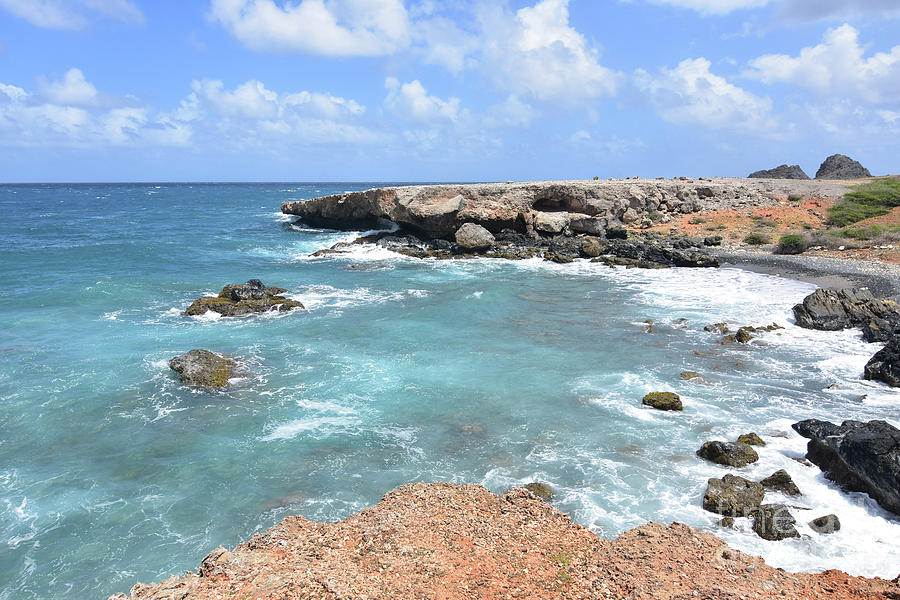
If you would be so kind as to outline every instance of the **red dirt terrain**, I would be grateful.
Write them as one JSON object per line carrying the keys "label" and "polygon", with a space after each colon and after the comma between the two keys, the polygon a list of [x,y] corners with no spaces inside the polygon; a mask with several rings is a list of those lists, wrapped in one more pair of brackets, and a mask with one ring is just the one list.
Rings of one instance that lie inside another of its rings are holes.
{"label": "red dirt terrain", "polygon": [[855,577],[833,570],[818,574],[792,574],[769,567],[761,559],[733,550],[716,537],[681,524],[667,526],[651,523],[625,533],[612,541],[604,541],[522,488],[497,496],[480,486],[416,483],[388,493],[379,504],[336,524],[318,523],[292,516],[234,549],[217,548],[202,561],[199,572],[176,576],[154,585],[136,584],[128,597],[121,593],[110,600],[271,599],[508,599],[512,598],[569,599],[760,599],[765,598],[900,599],[900,583]]}

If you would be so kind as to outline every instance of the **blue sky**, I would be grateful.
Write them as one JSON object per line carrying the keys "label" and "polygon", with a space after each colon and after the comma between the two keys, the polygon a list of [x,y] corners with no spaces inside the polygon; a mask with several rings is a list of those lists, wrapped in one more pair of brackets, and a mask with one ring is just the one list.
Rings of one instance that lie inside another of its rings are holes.
{"label": "blue sky", "polygon": [[875,174],[900,173],[900,0],[291,0],[0,0],[0,181],[469,181],[641,176],[743,176],[753,170],[798,162],[811,176],[825,156],[839,152],[856,157]]}

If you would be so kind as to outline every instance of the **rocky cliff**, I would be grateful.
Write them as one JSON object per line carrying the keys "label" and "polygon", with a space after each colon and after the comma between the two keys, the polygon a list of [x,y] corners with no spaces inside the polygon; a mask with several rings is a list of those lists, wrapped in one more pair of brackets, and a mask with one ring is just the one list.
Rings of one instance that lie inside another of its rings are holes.
{"label": "rocky cliff", "polygon": [[426,237],[451,239],[455,231],[464,223],[475,223],[495,234],[507,228],[521,233],[566,234],[601,234],[608,226],[620,224],[638,225],[642,222],[665,221],[675,216],[706,210],[766,206],[792,195],[838,199],[849,190],[842,184],[795,180],[721,178],[715,179],[678,179],[539,182],[417,186],[381,188],[283,203],[281,212],[299,216],[310,225],[351,228],[368,227],[379,219],[386,219]]}
{"label": "rocky cliff", "polygon": [[386,495],[380,504],[337,524],[317,523],[293,516],[230,551],[220,547],[203,559],[198,572],[173,577],[155,585],[135,584],[128,597],[121,593],[110,600],[178,600],[236,598],[269,599],[389,599],[438,598],[449,599],[494,598],[650,599],[827,598],[899,598],[898,582],[853,577],[837,570],[816,574],[792,574],[769,567],[762,560],[729,548],[722,540],[680,524],[665,526],[652,523],[625,533],[611,541],[604,541],[522,488],[497,496],[478,485],[426,484],[407,485]]}

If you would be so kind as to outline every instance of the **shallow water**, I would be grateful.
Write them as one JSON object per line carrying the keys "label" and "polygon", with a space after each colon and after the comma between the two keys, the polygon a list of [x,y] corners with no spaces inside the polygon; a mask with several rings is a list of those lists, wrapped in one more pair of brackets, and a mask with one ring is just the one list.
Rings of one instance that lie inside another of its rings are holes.
{"label": "shallow water", "polygon": [[[278,212],[281,202],[371,186],[369,184],[0,186],[0,262],[4,281],[0,297],[0,599],[97,598],[192,568],[216,545],[232,546],[290,514],[335,521],[376,502],[388,490],[419,479],[481,483],[496,492],[537,479],[556,488],[555,506],[607,538],[649,520],[680,521],[718,533],[733,545],[792,571],[840,568],[855,574],[895,577],[900,568],[900,523],[863,495],[843,494],[813,469],[791,459],[803,455],[806,442],[790,429],[791,422],[811,417],[835,420],[881,418],[900,425],[899,392],[859,379],[864,364],[879,346],[864,343],[857,331],[831,333],[802,330],[790,324],[790,307],[815,288],[811,285],[735,269],[627,271],[584,262],[562,266],[538,261],[417,261],[370,247],[339,257],[312,259],[307,254],[355,234],[300,228]],[[803,539],[764,542],[739,521],[737,530],[721,530],[699,505],[706,479],[728,471],[693,456],[703,440],[732,438],[753,429],[769,441],[758,462],[740,474],[757,479],[785,467],[803,491],[799,522],[834,511],[845,527],[827,539],[802,526]],[[183,318],[178,315],[195,297],[252,277],[287,288],[309,311],[238,319]],[[168,359],[192,348],[207,348],[239,357],[251,372],[225,392],[203,392],[182,387],[167,366]],[[787,329],[762,335],[747,346],[723,346],[702,326],[717,321],[756,325],[778,322]],[[677,391],[685,402],[684,414],[663,413],[640,407],[643,394],[662,389]],[[705,383],[680,381],[683,369],[703,372]]]}

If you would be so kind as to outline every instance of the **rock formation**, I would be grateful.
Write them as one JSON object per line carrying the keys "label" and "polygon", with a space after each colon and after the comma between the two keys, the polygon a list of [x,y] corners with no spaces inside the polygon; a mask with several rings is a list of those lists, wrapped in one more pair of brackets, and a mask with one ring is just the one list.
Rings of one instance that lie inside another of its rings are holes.
{"label": "rock formation", "polygon": [[180,380],[183,384],[215,388],[222,388],[227,386],[229,379],[234,376],[237,365],[234,361],[222,357],[209,351],[200,349],[194,349],[185,354],[172,358],[169,362],[169,367],[180,375]]}
{"label": "rock formation", "polygon": [[864,378],[868,380],[876,380],[881,381],[893,387],[900,387],[900,334],[896,334],[888,343],[869,360],[865,367],[864,374]]}
{"label": "rock formation", "polygon": [[801,492],[786,470],[781,469],[777,471],[770,476],[763,479],[759,482],[764,488],[780,492],[790,496],[800,496]]}
{"label": "rock formation", "polygon": [[750,515],[752,511],[759,507],[764,497],[765,491],[761,484],[732,474],[728,474],[720,479],[713,478],[709,479],[702,503],[704,509],[711,512],[732,517],[742,517]]}
{"label": "rock formation", "polygon": [[734,442],[710,441],[703,444],[700,449],[696,452],[697,456],[718,464],[734,467],[743,467],[757,461],[759,457],[755,450],[749,445],[738,442]]}
{"label": "rock formation", "polygon": [[763,539],[774,541],[801,536],[795,528],[796,520],[785,505],[778,504],[762,505],[754,511],[753,529]]}
{"label": "rock formation", "polygon": [[846,420],[840,426],[819,420],[806,420],[791,425],[800,435],[809,439],[807,447],[807,458],[822,469],[826,477],[848,491],[866,492],[885,509],[900,515],[900,430],[881,420],[865,422]]}
{"label": "rock formation", "polygon": [[243,284],[227,284],[216,297],[201,297],[194,301],[181,316],[196,316],[212,311],[227,317],[240,316],[255,313],[267,312],[272,310],[287,311],[297,308],[304,308],[302,303],[282,296],[287,290],[277,287],[265,287],[259,279],[253,279]]}
{"label": "rock formation", "polygon": [[817,574],[783,572],[727,546],[722,540],[684,525],[647,524],[607,542],[521,488],[496,497],[481,486],[416,483],[391,492],[378,505],[337,523],[318,523],[291,516],[234,549],[217,548],[202,560],[198,572],[173,577],[154,585],[136,584],[128,595],[113,596],[114,600],[145,600],[245,598],[282,600],[364,598],[469,600],[473,598],[521,598],[669,600],[692,598],[745,598],[794,600],[826,597],[838,600],[896,598],[897,584],[884,580],[853,577],[836,570]]}
{"label": "rock formation", "polygon": [[770,170],[762,170],[751,173],[747,178],[787,179],[810,180],[810,178],[802,169],[799,165],[790,165],[783,164]]}
{"label": "rock formation", "polygon": [[868,341],[882,341],[888,337],[889,333],[900,328],[900,306],[894,301],[875,298],[867,288],[855,289],[828,290],[820,288],[793,307],[796,325],[805,328],[832,331],[856,327],[864,327],[864,338]]}
{"label": "rock formation", "polygon": [[868,177],[872,177],[871,173],[858,162],[845,155],[837,154],[827,157],[819,168],[816,174],[816,179],[854,179]]}
{"label": "rock formation", "polygon": [[652,392],[645,395],[642,400],[642,404],[663,411],[683,411],[683,405],[679,395],[672,392]]}

